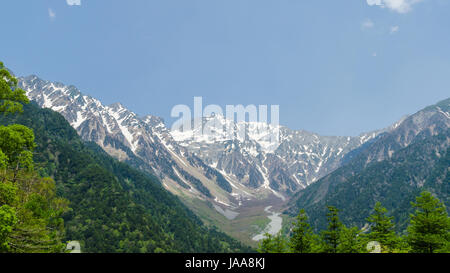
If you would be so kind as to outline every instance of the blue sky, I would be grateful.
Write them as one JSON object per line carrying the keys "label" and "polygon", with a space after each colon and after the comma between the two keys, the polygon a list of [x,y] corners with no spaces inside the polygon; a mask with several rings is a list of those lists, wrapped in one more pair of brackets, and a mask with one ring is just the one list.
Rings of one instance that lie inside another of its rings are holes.
{"label": "blue sky", "polygon": [[259,0],[71,0],[71,6],[64,0],[16,0],[1,2],[3,27],[0,45],[0,59],[19,76],[35,74],[45,79],[75,85],[83,92],[99,99],[106,104],[119,102],[140,115],[151,114],[163,117],[171,125],[170,111],[175,104],[193,105],[193,96],[203,96],[205,104],[270,104],[280,104],[280,123],[295,129],[304,129],[326,135],[356,135],[362,132],[388,126],[403,116],[448,97],[450,93],[450,1],[446,0]]}

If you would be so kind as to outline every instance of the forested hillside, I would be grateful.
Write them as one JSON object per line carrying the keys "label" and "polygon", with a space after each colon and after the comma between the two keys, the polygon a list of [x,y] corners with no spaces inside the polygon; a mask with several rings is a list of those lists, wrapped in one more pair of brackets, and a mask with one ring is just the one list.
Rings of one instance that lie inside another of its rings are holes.
{"label": "forested hillside", "polygon": [[293,198],[288,212],[293,215],[297,214],[300,209],[304,209],[310,218],[313,226],[318,230],[326,228],[326,220],[327,206],[334,206],[339,208],[342,221],[346,224],[362,227],[367,223],[366,219],[373,210],[376,202],[381,202],[388,210],[395,220],[397,231],[401,232],[405,230],[409,215],[413,209],[410,205],[421,191],[426,190],[432,193],[444,203],[446,207],[450,208],[450,178],[448,165],[450,167],[449,139],[450,133],[448,116],[450,100],[448,99],[435,105],[428,107],[405,120],[398,128],[389,134],[383,135],[362,150],[345,165],[299,193]]}
{"label": "forested hillside", "polygon": [[61,115],[50,110],[40,109],[35,103],[24,106],[24,113],[0,117],[0,125],[20,124],[30,127],[34,132],[37,146],[34,152],[36,167],[41,176],[50,176],[56,181],[57,196],[66,198],[70,203],[68,212],[63,215],[66,229],[65,240],[80,240],[84,252],[223,252],[248,251],[249,249],[222,233],[208,228],[174,196],[163,189],[157,179],[134,169],[110,157],[96,144],[83,142],[74,130]]}
{"label": "forested hillside", "polygon": [[366,219],[367,225],[361,229],[355,226],[348,226],[341,221],[339,208],[327,205],[326,210],[326,217],[327,223],[326,228],[316,233],[309,223],[308,215],[301,209],[286,236],[280,232],[274,236],[270,234],[266,234],[265,238],[260,242],[258,251],[262,253],[450,253],[450,218],[443,203],[429,192],[423,191],[410,205],[411,213],[408,218],[408,226],[405,234],[399,235],[395,230],[395,217],[391,216],[389,212],[380,202],[376,202],[373,211]]}
{"label": "forested hillside", "polygon": [[[36,146],[34,132],[29,128],[19,124],[10,124],[6,126],[0,125],[0,253],[8,252],[19,253],[42,253],[63,252],[65,245],[62,240],[64,235],[64,225],[61,216],[67,209],[67,200],[57,197],[55,190],[55,184],[52,179],[40,176],[35,170],[33,158],[33,152]],[[4,66],[0,61],[0,114],[5,115],[11,115],[23,112],[23,105],[29,103],[24,91],[17,87],[17,80]]]}

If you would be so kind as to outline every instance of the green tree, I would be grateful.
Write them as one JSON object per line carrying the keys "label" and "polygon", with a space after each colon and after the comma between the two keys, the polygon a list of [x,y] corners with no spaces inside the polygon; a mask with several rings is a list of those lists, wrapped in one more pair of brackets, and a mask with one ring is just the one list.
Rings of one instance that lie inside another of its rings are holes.
{"label": "green tree", "polygon": [[15,203],[16,214],[18,221],[13,227],[12,231],[9,235],[8,242],[10,252],[27,253],[48,253],[61,252],[64,248],[65,244],[61,243],[64,235],[64,223],[61,215],[67,210],[68,204],[67,200],[57,197],[54,181],[50,178],[42,178],[33,172],[21,172],[17,178],[18,189],[17,194],[18,199]]}
{"label": "green tree", "polygon": [[411,248],[411,252],[418,253],[425,253],[444,252],[448,251],[448,246],[450,238],[450,221],[445,207],[439,199],[433,197],[431,193],[426,191],[421,193],[421,195],[416,198],[416,202],[411,205],[416,208],[415,213],[410,216],[411,218],[410,225],[407,230],[408,232],[407,239]]}
{"label": "green tree", "polygon": [[287,251],[287,244],[286,240],[282,234],[280,233],[273,235],[266,233],[261,241],[257,250],[260,253],[286,253]]}
{"label": "green tree", "polygon": [[24,90],[17,88],[18,80],[3,66],[5,65],[0,61],[0,112],[7,113],[23,112],[23,105],[29,102]]}
{"label": "green tree", "polygon": [[274,236],[274,253],[286,253],[288,249],[288,244],[286,238],[279,232],[278,234]]}
{"label": "green tree", "polygon": [[359,253],[363,252],[363,245],[364,247],[363,241],[360,236],[361,235],[361,231],[356,227],[348,228],[347,227],[343,225],[341,231],[339,239],[340,242],[337,248],[337,252],[342,253]]}
{"label": "green tree", "polygon": [[[33,151],[35,147],[33,131],[26,126],[15,124],[7,126],[0,126],[0,252],[62,252],[64,245],[61,240],[64,233],[63,221],[61,216],[68,206],[67,201],[56,197],[55,185],[52,179],[39,177],[33,170]],[[0,113],[9,114],[23,111],[23,104],[29,102],[23,90],[17,88],[17,79],[11,75],[0,61]]]}
{"label": "green tree", "polygon": [[[29,169],[33,167],[32,158],[32,151],[35,146],[34,141],[34,133],[28,128],[21,125],[14,124],[9,126],[0,126],[0,169],[5,169],[9,166],[15,167],[15,175],[21,166]],[[18,81],[4,66],[4,64],[0,61],[0,113],[9,114],[19,112],[23,112],[23,104],[30,103],[25,93],[25,91],[17,87]]]}
{"label": "green tree", "polygon": [[8,238],[12,232],[13,228],[17,221],[16,213],[15,209],[11,207],[8,205],[3,205],[1,206],[0,207],[0,253],[4,252],[9,250]]}
{"label": "green tree", "polygon": [[5,171],[8,165],[8,159],[6,155],[0,150],[0,171]]}
{"label": "green tree", "polygon": [[382,252],[393,252],[396,247],[398,246],[399,240],[395,232],[395,227],[393,223],[393,217],[387,216],[387,209],[382,206],[380,202],[377,202],[374,208],[374,213],[369,216],[367,220],[370,224],[370,232],[366,237],[371,241],[376,241],[380,243],[382,248]]}
{"label": "green tree", "polygon": [[290,239],[290,247],[292,252],[297,253],[307,253],[311,252],[312,245],[313,241],[313,235],[312,230],[308,222],[308,218],[304,210],[302,209],[297,216],[296,222],[294,222],[292,231],[292,235]]}
{"label": "green tree", "polygon": [[271,234],[267,233],[264,236],[264,237],[259,244],[257,251],[260,253],[272,253],[273,249],[273,237]]}
{"label": "green tree", "polygon": [[5,158],[6,164],[12,167],[17,171],[21,168],[25,168],[31,170],[33,167],[33,163],[32,152],[35,147],[34,139],[34,135],[33,131],[25,126],[17,124],[6,126],[0,126],[0,150]]}
{"label": "green tree", "polygon": [[327,253],[338,253],[338,248],[340,241],[340,237],[343,225],[339,219],[338,214],[338,209],[332,206],[327,206],[329,211],[327,214],[328,226],[327,230],[322,231],[323,247],[323,251]]}

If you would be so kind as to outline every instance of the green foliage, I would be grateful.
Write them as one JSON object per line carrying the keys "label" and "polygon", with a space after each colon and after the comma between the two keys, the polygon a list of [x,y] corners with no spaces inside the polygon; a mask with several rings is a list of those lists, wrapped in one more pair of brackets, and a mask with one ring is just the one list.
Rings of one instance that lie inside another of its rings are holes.
{"label": "green foliage", "polygon": [[257,251],[260,253],[272,253],[273,249],[273,237],[271,234],[267,233],[264,236],[264,237],[259,244]]}
{"label": "green foliage", "polygon": [[356,227],[347,228],[346,226],[343,226],[341,231],[340,238],[340,242],[337,248],[337,252],[340,253],[359,253],[364,252],[364,248],[366,244],[364,240],[361,237],[361,231]]}
{"label": "green foliage", "polygon": [[[289,214],[294,217],[302,207],[310,218],[311,225],[316,232],[327,228],[326,205],[332,205],[340,209],[339,215],[342,222],[348,226],[357,226],[362,229],[367,222],[367,218],[373,212],[374,206],[378,201],[382,203],[394,218],[395,232],[404,232],[409,223],[409,215],[415,211],[410,205],[421,191],[426,190],[431,192],[445,204],[448,213],[450,210],[450,168],[450,150],[448,146],[448,137],[450,133],[450,128],[436,128],[434,135],[418,137],[415,141],[405,148],[399,148],[390,158],[380,162],[374,161],[367,165],[367,156],[355,159],[301,191],[292,198]],[[385,145],[394,144],[389,142]]]}
{"label": "green foliage", "polygon": [[[7,126],[0,126],[0,252],[62,252],[64,245],[61,240],[64,233],[64,226],[61,216],[67,206],[67,201],[56,197],[54,181],[47,178],[40,178],[33,170],[34,165],[32,152],[35,147],[33,131],[25,126],[17,124],[11,124]],[[22,112],[23,108],[22,103],[28,103],[25,92],[17,88],[17,79],[13,77],[0,61],[0,112],[9,113]]]}
{"label": "green foliage", "polygon": [[67,200],[56,197],[55,184],[53,180],[49,178],[42,178],[33,172],[24,171],[18,174],[10,174],[7,179],[11,179],[14,175],[18,189],[17,192],[17,199],[13,205],[16,211],[17,222],[14,226],[8,238],[9,252],[28,253],[46,253],[63,252],[65,245],[62,240],[64,233],[64,223],[61,216],[67,208],[68,204]]}
{"label": "green foliage", "polygon": [[416,202],[411,205],[416,209],[415,213],[411,215],[411,220],[410,225],[408,228],[408,241],[411,247],[411,252],[420,253],[448,252],[448,247],[450,239],[450,220],[443,204],[429,192],[423,192],[420,196],[416,198]]}
{"label": "green foliage", "polygon": [[369,242],[374,241],[380,244],[382,253],[431,253],[435,252],[450,253],[450,219],[442,202],[427,192],[422,192],[412,205],[416,210],[415,214],[411,214],[411,225],[407,228],[408,234],[404,236],[396,235],[393,216],[388,216],[388,211],[378,201],[375,205],[373,213],[367,219],[371,231],[367,232],[367,228],[361,229],[355,226],[349,228],[341,222],[338,215],[339,210],[332,206],[327,206],[328,211],[326,215],[328,220],[328,227],[319,234],[314,233],[308,222],[308,218],[304,210],[300,210],[296,220],[293,224],[288,242],[280,233],[275,236],[266,234],[264,239],[259,243],[258,253],[287,253],[286,244],[290,246],[289,251],[295,253],[366,253]]}
{"label": "green foliage", "polygon": [[0,117],[0,124],[22,124],[32,128],[35,133],[37,146],[34,150],[35,169],[43,176],[50,176],[55,180],[57,196],[70,200],[70,208],[63,216],[66,229],[64,241],[78,240],[84,252],[246,252],[251,250],[213,228],[208,228],[176,197],[165,190],[157,178],[134,169],[129,166],[114,159],[105,153],[97,144],[83,142],[75,131],[60,114],[47,109],[41,109],[33,103],[25,106],[23,114]]}
{"label": "green foliage", "polygon": [[393,223],[393,217],[387,217],[387,209],[382,206],[380,202],[377,202],[374,209],[374,213],[368,217],[367,221],[371,224],[370,232],[366,237],[371,241],[376,241],[380,243],[382,247],[382,252],[392,252],[397,248],[398,244],[398,239],[395,232],[395,227]]}
{"label": "green foliage", "polygon": [[[0,170],[4,170],[8,167],[14,167],[17,172],[20,168],[24,167],[31,170],[33,166],[32,157],[32,151],[35,145],[34,142],[34,135],[31,129],[24,126],[16,124],[8,126],[0,126]],[[10,113],[23,112],[23,104],[29,103],[29,101],[25,94],[25,91],[17,88],[18,80],[3,66],[5,65],[0,61],[0,111],[6,114]]]}
{"label": "green foliage", "polygon": [[340,237],[343,226],[339,219],[338,214],[339,210],[332,206],[327,206],[329,212],[327,213],[328,225],[327,230],[322,231],[323,244],[323,248],[324,252],[331,253],[338,253],[338,247],[340,243]]}
{"label": "green foliage", "polygon": [[313,236],[312,230],[308,222],[308,218],[304,210],[300,210],[300,211],[293,225],[291,238],[290,241],[290,248],[293,253],[307,253],[311,252],[313,240],[312,236]]}
{"label": "green foliage", "polygon": [[280,233],[273,235],[266,233],[263,238],[259,245],[258,250],[259,253],[286,253],[288,250],[288,243],[285,237]]}
{"label": "green foliage", "polygon": [[26,92],[16,87],[18,82],[16,78],[10,74],[10,72],[5,68],[3,63],[0,61],[0,112],[9,113],[22,112],[22,104],[25,104],[29,102],[28,98],[26,97],[25,93]]}
{"label": "green foliage", "polygon": [[13,228],[17,221],[16,212],[16,210],[12,207],[8,205],[3,205],[1,206],[0,207],[0,253],[3,252],[7,251],[11,248],[9,248],[8,239],[13,229]]}
{"label": "green foliage", "polygon": [[2,171],[6,170],[6,169],[8,165],[8,158],[0,149],[0,171]]}
{"label": "green foliage", "polygon": [[32,157],[32,151],[35,147],[33,131],[26,127],[22,125],[16,124],[6,126],[0,126],[0,151],[2,151],[3,157],[6,162],[6,164],[16,169],[21,168],[26,168],[31,170],[33,166]]}
{"label": "green foliage", "polygon": [[[96,145],[83,142],[61,115],[48,110],[42,110],[34,105],[27,108],[23,115],[5,115],[0,120],[6,126],[0,126],[0,171],[4,175],[0,190],[2,202],[14,203],[12,208],[2,204],[2,246],[9,247],[8,251],[21,252],[60,252],[59,238],[64,227],[60,216],[67,206],[66,201],[55,196],[62,196],[71,201],[71,207],[64,215],[67,228],[66,239],[76,239],[80,241],[85,252],[225,252],[246,251],[250,249],[213,228],[208,228],[174,196],[166,192],[154,177],[139,172],[109,157]],[[29,103],[24,91],[17,88],[17,81],[0,62],[0,112],[11,113],[22,112],[24,103]],[[56,188],[52,181],[43,180],[37,183],[33,168],[33,150],[39,173],[43,176],[52,176],[56,181]],[[34,133],[25,126],[32,127],[36,135],[37,148],[34,144]],[[17,218],[20,225],[11,226]],[[28,187],[17,187],[22,184]],[[34,180],[34,184],[26,183]],[[197,186],[201,188],[201,182]],[[52,227],[50,233],[48,227]]]}

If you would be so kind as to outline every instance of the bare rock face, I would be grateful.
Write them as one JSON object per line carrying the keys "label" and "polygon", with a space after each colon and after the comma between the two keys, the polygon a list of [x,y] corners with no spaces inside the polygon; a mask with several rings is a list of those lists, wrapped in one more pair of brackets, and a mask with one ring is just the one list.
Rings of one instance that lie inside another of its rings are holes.
{"label": "bare rock face", "polygon": [[[215,123],[242,126],[219,116],[211,116],[203,121],[203,131],[208,133],[195,138],[195,132],[181,132],[169,130],[161,118],[153,116],[139,117],[119,103],[106,106],[96,99],[82,94],[76,87],[46,81],[34,76],[20,78],[19,86],[26,91],[29,98],[44,108],[49,108],[62,114],[83,139],[97,143],[109,154],[122,161],[128,162],[136,167],[158,176],[166,188],[174,193],[213,201],[226,206],[237,207],[246,199],[259,198],[265,194],[273,194],[284,200],[297,191],[306,187],[344,164],[349,158],[366,144],[392,130],[404,130],[391,146],[381,148],[374,152],[372,160],[379,160],[389,155],[391,149],[407,144],[414,135],[421,132],[435,113],[424,113],[424,116],[406,120],[389,128],[361,135],[357,137],[340,137],[322,136],[304,131],[297,131],[284,127],[279,127],[280,139],[278,145],[274,146],[267,142],[267,135],[261,134],[254,127],[262,124],[245,123],[246,130],[245,137],[230,139],[208,126],[214,118]],[[270,130],[277,129],[265,124]],[[428,134],[433,134],[431,127]]]}
{"label": "bare rock face", "polygon": [[[306,187],[321,177],[331,172],[341,165],[343,159],[346,154],[378,136],[381,133],[392,129],[389,128],[355,137],[326,137],[304,131],[297,131],[284,127],[280,127],[280,143],[275,147],[267,145],[266,137],[251,131],[253,124],[246,124],[248,129],[243,139],[229,139],[220,135],[196,137],[196,132],[172,132],[172,136],[179,144],[198,156],[207,164],[226,174],[235,178],[242,184],[254,188],[265,187],[276,191],[287,196],[298,190]],[[203,124],[207,125],[213,123],[211,119],[219,119],[215,123],[224,124],[228,123],[223,116],[216,116],[212,118],[206,118]],[[204,131],[210,132],[215,130],[204,127]]]}
{"label": "bare rock face", "polygon": [[304,209],[315,222],[315,226],[319,229],[326,227],[327,221],[325,216],[327,205],[336,206],[340,211],[340,219],[347,223],[351,223],[363,227],[376,202],[381,202],[396,220],[396,225],[403,230],[409,223],[408,215],[414,211],[410,204],[422,190],[430,191],[448,207],[450,186],[448,182],[450,135],[450,99],[446,99],[405,118],[369,142],[350,152],[342,159],[343,165],[331,173],[319,179],[316,183],[292,196],[285,211],[295,216],[300,208]]}

